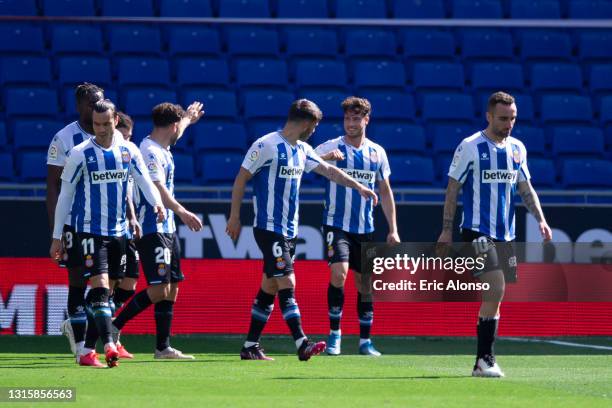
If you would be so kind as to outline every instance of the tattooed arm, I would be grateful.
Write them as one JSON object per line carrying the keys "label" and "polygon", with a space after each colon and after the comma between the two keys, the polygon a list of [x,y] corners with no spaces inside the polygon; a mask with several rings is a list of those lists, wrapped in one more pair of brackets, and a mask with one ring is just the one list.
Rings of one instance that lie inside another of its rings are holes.
{"label": "tattooed arm", "polygon": [[530,213],[534,216],[538,223],[541,234],[544,240],[547,241],[551,240],[552,236],[552,232],[545,219],[539,199],[534,189],[529,180],[518,182],[518,190],[524,204]]}
{"label": "tattooed arm", "polygon": [[437,242],[446,243],[452,243],[452,233],[457,205],[457,201],[458,193],[461,188],[462,184],[458,181],[451,177],[450,176],[446,192],[443,216],[443,224],[442,231]]}

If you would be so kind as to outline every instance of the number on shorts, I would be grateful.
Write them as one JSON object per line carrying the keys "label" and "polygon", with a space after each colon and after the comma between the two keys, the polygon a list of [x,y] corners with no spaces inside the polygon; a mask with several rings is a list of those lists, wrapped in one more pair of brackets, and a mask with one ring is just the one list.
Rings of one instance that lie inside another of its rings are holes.
{"label": "number on shorts", "polygon": [[486,253],[489,249],[490,247],[490,243],[486,236],[481,236],[471,242],[477,254],[482,254]]}
{"label": "number on shorts", "polygon": [[82,240],[82,243],[84,255],[90,255],[94,253],[94,239],[92,238],[86,238]]}
{"label": "number on shorts", "polygon": [[328,246],[332,246],[334,236],[333,231],[329,231],[327,234],[326,238]]}
{"label": "number on shorts", "polygon": [[272,253],[274,257],[282,257],[283,251],[282,253],[282,248],[280,247],[279,242],[274,242],[273,246],[272,247]]}
{"label": "number on shorts", "polygon": [[67,230],[64,234],[65,246],[67,249],[71,249],[73,245],[73,236],[72,232],[68,231]]}
{"label": "number on shorts", "polygon": [[160,263],[170,264],[171,260],[171,253],[169,248],[160,247],[156,247],[155,250],[156,257],[155,258],[155,263],[162,264]]}

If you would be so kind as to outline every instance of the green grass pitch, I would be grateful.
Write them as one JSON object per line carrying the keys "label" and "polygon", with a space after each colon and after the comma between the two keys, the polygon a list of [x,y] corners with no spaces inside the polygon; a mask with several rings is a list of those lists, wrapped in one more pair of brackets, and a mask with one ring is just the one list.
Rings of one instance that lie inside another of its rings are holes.
{"label": "green grass pitch", "polygon": [[[463,338],[375,338],[375,344],[385,355],[379,359],[357,355],[357,338],[343,338],[343,355],[338,357],[318,356],[307,362],[298,362],[290,336],[264,337],[262,344],[275,361],[240,361],[238,354],[243,338],[236,336],[190,336],[172,338],[174,347],[197,356],[195,361],[157,361],[152,358],[153,336],[124,336],[123,342],[137,357],[133,360],[122,361],[119,367],[112,369],[96,369],[78,366],[67,352],[67,343],[64,337],[28,337],[0,336],[0,387],[76,387],[77,400],[67,406],[107,407],[268,407],[412,407],[416,406],[471,407],[543,407],[612,406],[612,351],[570,347],[543,343],[526,343],[500,339],[497,344],[498,361],[507,376],[503,379],[471,378],[475,340]],[[612,338],[591,337],[562,339],[578,343],[612,346]],[[57,403],[23,403],[13,404],[2,402],[0,406],[49,406],[58,407]]]}

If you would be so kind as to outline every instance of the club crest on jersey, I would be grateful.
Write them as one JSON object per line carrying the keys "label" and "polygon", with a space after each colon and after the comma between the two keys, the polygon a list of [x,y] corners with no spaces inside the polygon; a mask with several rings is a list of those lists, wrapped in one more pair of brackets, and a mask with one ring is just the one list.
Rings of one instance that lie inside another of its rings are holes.
{"label": "club crest on jersey", "polygon": [[280,166],[278,175],[280,178],[293,179],[297,179],[301,177],[303,173],[303,169],[299,167],[285,166]]}
{"label": "club crest on jersey", "polygon": [[131,159],[131,157],[128,151],[127,150],[123,150],[122,153],[122,161],[125,163],[129,163]]}
{"label": "club crest on jersey", "polygon": [[158,267],[158,275],[161,276],[165,276],[167,272],[165,264],[159,264]]}
{"label": "club crest on jersey", "polygon": [[372,151],[370,154],[370,160],[373,164],[374,163],[378,162],[378,156],[376,151]]}
{"label": "club crest on jersey", "polygon": [[280,257],[276,259],[276,268],[280,270],[284,269],[286,266],[286,264],[282,257]]}
{"label": "club crest on jersey", "polygon": [[328,246],[328,257],[331,258],[334,256],[334,251],[332,246],[330,246],[332,245]]}
{"label": "club crest on jersey", "polygon": [[519,164],[520,162],[520,154],[518,150],[519,149],[514,149],[513,152],[513,159],[515,163]]}
{"label": "club crest on jersey", "polygon": [[87,255],[85,261],[85,265],[88,269],[89,268],[93,267],[94,263],[94,262],[91,255]]}

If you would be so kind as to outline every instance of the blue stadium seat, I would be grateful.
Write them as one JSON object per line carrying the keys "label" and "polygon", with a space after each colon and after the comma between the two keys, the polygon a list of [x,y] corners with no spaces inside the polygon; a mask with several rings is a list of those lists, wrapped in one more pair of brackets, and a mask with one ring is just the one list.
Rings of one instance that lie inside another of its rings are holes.
{"label": "blue stadium seat", "polygon": [[1,60],[0,82],[4,85],[9,84],[48,84],[51,80],[51,66],[48,58],[36,57],[8,57]]}
{"label": "blue stadium seat", "polygon": [[327,0],[285,0],[278,2],[277,16],[280,18],[327,18],[329,14],[328,9]]}
{"label": "blue stadium seat", "polygon": [[377,143],[381,145],[387,152],[408,152],[423,155],[426,153],[426,139],[424,130],[422,126],[411,124],[378,124],[373,124],[368,127],[368,136]]}
{"label": "blue stadium seat", "polygon": [[562,178],[564,187],[571,188],[580,188],[584,189],[593,188],[608,188],[612,187],[612,162],[605,160],[568,159],[563,162]]}
{"label": "blue stadium seat", "polygon": [[101,11],[103,16],[137,17],[153,17],[154,15],[153,5],[151,0],[101,0]]}
{"label": "blue stadium seat", "polygon": [[122,99],[122,104],[126,112],[131,115],[136,116],[141,115],[150,117],[151,112],[153,107],[163,102],[177,103],[176,93],[165,89],[157,88],[151,88],[149,89],[129,89],[124,92]]}
{"label": "blue stadium seat", "polygon": [[160,5],[160,16],[163,17],[212,17],[212,8],[210,0],[161,0]]}
{"label": "blue stadium seat", "polygon": [[608,0],[570,0],[568,7],[568,17],[576,19],[612,19],[612,3]]}
{"label": "blue stadium seat", "polygon": [[421,186],[425,187],[429,186],[433,187],[435,180],[435,176],[433,162],[431,158],[419,157],[420,156],[396,154],[389,158],[389,164],[392,171],[391,182],[395,185],[408,185]]}
{"label": "blue stadium seat", "polygon": [[7,89],[5,96],[5,107],[7,116],[16,116],[20,115],[27,116],[55,116],[58,111],[58,100],[56,91],[46,88],[29,88],[27,89]]}
{"label": "blue stadium seat", "polygon": [[245,152],[247,148],[247,136],[245,127],[241,124],[231,123],[203,123],[194,127],[195,134],[194,137],[194,148],[196,152],[208,152],[217,150],[228,151],[237,151],[241,153]]}
{"label": "blue stadium seat", "polygon": [[237,84],[241,87],[265,86],[270,87],[279,87],[286,88],[288,85],[288,71],[285,61],[276,59],[262,59],[258,60],[241,60],[236,63],[236,76]]}
{"label": "blue stadium seat", "polygon": [[199,156],[200,160],[201,179],[203,183],[222,184],[228,184],[233,182],[235,177],[238,173],[243,160],[243,153],[204,153]]}
{"label": "blue stadium seat", "polygon": [[8,142],[7,138],[6,127],[4,122],[0,122],[0,150],[4,150],[7,146]]}
{"label": "blue stadium seat", "polygon": [[110,28],[109,39],[109,49],[112,54],[129,54],[130,56],[134,54],[152,54],[157,55],[161,53],[161,37],[158,29],[141,26],[118,26]]}
{"label": "blue stadium seat", "polygon": [[465,77],[462,64],[454,63],[437,62],[433,63],[427,63],[423,62],[414,64],[413,79],[413,86],[417,89],[437,89],[456,90],[460,91],[464,89]]}
{"label": "blue stadium seat", "polygon": [[602,130],[597,128],[590,127],[563,126],[565,127],[554,127],[552,133],[552,147],[553,153],[557,156],[601,156],[605,150],[604,139]]}
{"label": "blue stadium seat", "polygon": [[473,30],[463,32],[462,36],[461,53],[464,58],[474,60],[511,60],[514,56],[514,47],[512,38],[510,34],[505,32]]}
{"label": "blue stadium seat", "polygon": [[320,87],[343,88],[347,87],[347,75],[345,63],[340,61],[320,60],[305,60],[296,62],[295,83],[298,88],[307,87]]}
{"label": "blue stadium seat", "polygon": [[547,188],[555,187],[556,183],[556,170],[552,160],[548,159],[528,157],[528,167],[531,177],[531,181],[536,187]]}
{"label": "blue stadium seat", "polygon": [[336,33],[334,30],[313,27],[309,28],[288,28],[286,32],[286,51],[288,56],[336,57],[338,50],[338,41]]}
{"label": "blue stadium seat", "polygon": [[556,32],[539,31],[529,31],[522,33],[520,41],[520,57],[526,60],[542,60],[547,59],[570,60],[572,53],[572,47],[570,38],[568,34]]}
{"label": "blue stadium seat", "polygon": [[571,64],[549,63],[541,63],[532,65],[531,76],[531,86],[534,91],[567,91],[580,92],[583,88],[583,82],[581,68],[577,65]]}
{"label": "blue stadium seat", "polygon": [[96,26],[80,25],[63,25],[54,26],[51,31],[52,45],[53,52],[57,54],[64,53],[93,54],[102,54],[103,50],[103,45],[102,34],[100,28]]}
{"label": "blue stadium seat", "polygon": [[376,121],[381,120],[391,120],[414,121],[416,118],[416,110],[415,101],[411,93],[395,91],[391,91],[384,89],[379,91],[373,90],[364,91],[362,96],[369,100],[373,106],[372,116]]}
{"label": "blue stadium seat", "polygon": [[0,42],[0,53],[7,53],[38,54],[44,52],[45,47],[43,37],[42,28],[30,26],[23,24],[13,24],[3,23],[0,27],[0,38],[3,38]]}
{"label": "blue stadium seat", "polygon": [[73,56],[69,57],[57,58],[58,70],[58,80],[61,85],[73,85],[85,82],[90,82],[103,87],[111,84],[112,80],[110,62],[108,59],[99,57],[79,56]]}
{"label": "blue stadium seat", "polygon": [[324,117],[323,121],[318,125],[315,131],[308,141],[309,144],[314,148],[327,141],[338,137],[345,134],[344,129],[342,123],[334,122],[330,121],[330,118]]}
{"label": "blue stadium seat", "polygon": [[94,0],[42,0],[43,8],[43,14],[46,16],[95,16],[95,9]]}
{"label": "blue stadium seat", "polygon": [[267,0],[224,0],[220,2],[219,17],[266,18],[271,17],[270,12],[269,5]]}
{"label": "blue stadium seat", "polygon": [[19,180],[26,182],[41,182],[45,180],[47,175],[46,156],[46,152],[23,152],[18,155],[17,159],[19,170]]}
{"label": "blue stadium seat", "polygon": [[348,57],[395,57],[397,49],[397,43],[394,34],[386,30],[378,29],[360,29],[356,30],[351,30],[346,33],[345,46],[345,52]]}
{"label": "blue stadium seat", "polygon": [[229,68],[226,60],[222,59],[200,58],[185,58],[177,60],[177,84],[180,86],[194,85],[199,86],[220,86],[224,87],[229,86],[230,82],[229,72]]}
{"label": "blue stadium seat", "polygon": [[18,120],[14,121],[13,126],[14,148],[19,149],[34,148],[43,149],[47,148],[54,134],[64,127],[65,123],[55,120],[31,119],[33,120]]}
{"label": "blue stadium seat", "polygon": [[14,181],[14,171],[13,158],[12,154],[8,153],[0,153],[0,180],[6,182],[10,182]]}
{"label": "blue stadium seat", "polygon": [[422,116],[425,121],[471,121],[474,117],[474,110],[472,98],[468,95],[462,94],[426,94],[423,98],[423,109]]}
{"label": "blue stadium seat", "polygon": [[601,109],[600,107],[601,123],[604,125],[610,124],[612,121],[612,96],[606,96],[601,99]]}
{"label": "blue stadium seat", "polygon": [[209,28],[189,27],[180,26],[178,27],[169,27],[168,32],[168,50],[171,55],[218,55],[221,51],[220,38],[217,30]]}
{"label": "blue stadium seat", "polygon": [[285,123],[286,118],[277,117],[276,119],[259,119],[249,120],[247,125],[248,133],[248,142],[249,144],[253,142],[257,139],[263,136],[272,132],[277,131],[282,129]]}
{"label": "blue stadium seat", "polygon": [[433,125],[428,128],[429,132],[433,137],[433,141],[432,145],[434,153],[453,153],[462,140],[470,136],[479,130],[470,125],[461,125],[441,124],[439,125]]}
{"label": "blue stadium seat", "polygon": [[120,86],[139,85],[150,85],[167,86],[170,82],[170,72],[167,59],[150,58],[126,57],[118,60],[118,82]]}
{"label": "blue stadium seat", "polygon": [[578,43],[579,56],[584,61],[599,61],[609,63],[609,61],[612,57],[612,33],[608,31],[603,31],[599,32],[594,32],[580,33]]}
{"label": "blue stadium seat", "polygon": [[[512,94],[515,99],[517,110],[517,114],[518,120],[522,123],[535,120],[535,107],[533,97],[529,94],[514,93]],[[481,116],[486,112],[488,100],[492,92],[488,91],[479,94],[477,111]]]}
{"label": "blue stadium seat", "polygon": [[[511,135],[521,141],[526,147],[529,157],[537,156],[538,157],[544,156],[546,152],[546,139],[542,128],[521,124],[520,124],[513,128]],[[520,119],[520,112],[519,117]]]}
{"label": "blue stadium seat", "polygon": [[469,0],[453,0],[452,13],[453,18],[459,18],[464,19],[468,18],[487,19],[503,18],[502,7],[500,0],[481,0],[477,1]]}
{"label": "blue stadium seat", "polygon": [[510,63],[500,63],[477,63],[473,65],[471,76],[472,87],[476,90],[487,90],[496,91],[501,89],[507,92],[512,92],[518,90],[522,90],[524,86],[524,80],[522,66],[518,64]]}
{"label": "blue stadium seat", "polygon": [[585,96],[567,95],[543,95],[542,100],[541,117],[543,122],[581,122],[590,123],[593,118],[593,112],[590,98]]}
{"label": "blue stadium seat", "polygon": [[391,87],[404,88],[406,84],[406,78],[404,65],[400,62],[382,61],[379,62],[367,61],[357,62],[354,66],[354,78],[355,86],[359,88],[368,87]]}
{"label": "blue stadium seat", "polygon": [[183,154],[177,153],[173,155],[175,166],[175,170],[174,175],[175,181],[179,184],[187,183],[188,184],[193,184],[196,178],[194,161],[193,159],[193,155],[189,154]]}
{"label": "blue stadium seat", "polygon": [[404,55],[411,58],[420,57],[434,58],[453,59],[455,55],[456,47],[454,38],[451,32],[434,30],[408,30],[403,33],[402,41],[403,45]]}
{"label": "blue stadium seat", "polygon": [[608,93],[612,93],[612,65],[606,65],[603,64],[599,65],[595,65],[591,67],[589,78],[589,87],[592,93],[600,93],[604,92]]}
{"label": "blue stadium seat", "polygon": [[276,31],[262,28],[247,28],[240,27],[227,29],[227,45],[228,53],[232,55],[264,55],[277,56],[279,51],[279,40]]}
{"label": "blue stadium seat", "polygon": [[393,16],[397,18],[410,19],[419,18],[438,19],[445,18],[445,10],[443,0],[393,0]]}
{"label": "blue stadium seat", "polygon": [[306,90],[300,93],[300,97],[306,98],[316,103],[323,113],[324,117],[324,120],[331,119],[338,119],[343,118],[343,111],[341,107],[342,101],[350,95],[345,92],[334,91],[330,90]]}
{"label": "blue stadium seat", "polygon": [[510,10],[510,17],[514,19],[557,19],[561,17],[560,5],[558,0],[512,0]]}
{"label": "blue stadium seat", "polygon": [[0,4],[0,15],[30,16],[36,16],[38,13],[36,2],[36,0],[3,0]]}
{"label": "blue stadium seat", "polygon": [[436,176],[440,181],[440,186],[446,187],[448,183],[448,175],[449,168],[453,158],[454,154],[448,153],[440,153],[435,156],[435,168]]}
{"label": "blue stadium seat", "polygon": [[236,95],[233,91],[202,89],[190,89],[190,90],[182,93],[181,102],[182,106],[187,106],[195,101],[199,101],[203,103],[207,118],[228,118],[233,119],[238,115],[237,100]]}
{"label": "blue stadium seat", "polygon": [[387,18],[387,13],[385,0],[336,0],[336,18],[364,18],[368,19],[375,18]]}

